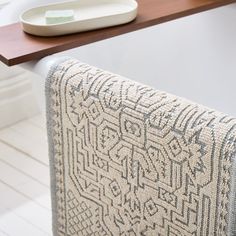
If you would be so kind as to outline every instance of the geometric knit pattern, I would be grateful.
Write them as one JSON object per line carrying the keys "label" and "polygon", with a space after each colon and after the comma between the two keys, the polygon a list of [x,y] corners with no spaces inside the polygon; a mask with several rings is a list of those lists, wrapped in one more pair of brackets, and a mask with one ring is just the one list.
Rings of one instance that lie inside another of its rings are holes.
{"label": "geometric knit pattern", "polygon": [[215,235],[220,236],[235,235],[235,214],[234,210],[235,198],[235,188],[234,159],[236,152],[236,119],[179,97],[163,92],[111,73],[85,64],[73,59],[67,59],[60,63],[51,70],[46,83],[48,131],[51,164],[51,180],[53,204],[54,236],[188,236],[192,235],[201,236]]}

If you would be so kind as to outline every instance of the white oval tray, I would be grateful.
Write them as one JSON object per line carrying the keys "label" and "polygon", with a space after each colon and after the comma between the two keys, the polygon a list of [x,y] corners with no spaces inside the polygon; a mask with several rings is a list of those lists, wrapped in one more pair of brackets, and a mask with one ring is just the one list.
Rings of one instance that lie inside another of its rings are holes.
{"label": "white oval tray", "polygon": [[[135,0],[78,0],[74,1],[53,4],[33,8],[26,11],[20,16],[20,20],[22,24],[24,31],[30,34],[41,36],[56,36],[91,30],[113,26],[127,23],[135,19],[137,15],[137,9],[138,5]],[[74,10],[74,20],[69,22],[57,24],[47,25],[45,17],[45,12],[49,10],[69,10],[67,9]]]}

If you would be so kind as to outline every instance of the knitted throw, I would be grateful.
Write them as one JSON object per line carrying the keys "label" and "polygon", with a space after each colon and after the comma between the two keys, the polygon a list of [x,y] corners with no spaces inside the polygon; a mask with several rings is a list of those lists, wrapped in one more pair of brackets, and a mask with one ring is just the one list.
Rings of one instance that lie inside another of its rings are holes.
{"label": "knitted throw", "polygon": [[236,235],[235,216],[235,168],[234,159],[236,152],[236,119],[189,101],[143,85],[114,74],[95,68],[72,59],[67,59],[60,63],[51,70],[46,83],[48,131],[50,151],[54,236],[188,236],[192,235],[203,236],[223,236]]}

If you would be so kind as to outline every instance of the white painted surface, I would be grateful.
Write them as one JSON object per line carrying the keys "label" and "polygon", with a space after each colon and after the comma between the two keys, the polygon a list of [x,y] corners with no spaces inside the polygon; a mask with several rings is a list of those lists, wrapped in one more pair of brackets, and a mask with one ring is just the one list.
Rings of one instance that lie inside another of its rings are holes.
{"label": "white painted surface", "polygon": [[[12,136],[12,129],[19,133],[22,132],[22,128],[24,128],[27,135],[31,135],[39,138],[45,141],[45,145],[34,145],[34,151],[30,155],[26,154],[27,150],[20,150],[15,140],[1,138],[0,143],[0,209],[0,236],[26,236],[30,235],[41,236],[52,236],[51,211],[51,204],[49,184],[49,166],[36,160],[34,156],[43,149],[43,152],[47,153],[46,136],[46,132],[44,120],[43,116],[38,116],[18,123],[13,126],[0,131],[0,133],[4,132],[6,135],[9,130],[9,136]],[[28,141],[27,136],[21,135],[22,140]],[[47,154],[44,154],[47,156],[42,156],[42,159],[48,159]],[[28,143],[29,147],[33,143]]]}
{"label": "white painted surface", "polygon": [[41,131],[37,126],[33,127],[33,125],[23,122],[18,124],[17,124],[7,128],[0,130],[0,141],[4,142],[11,143],[18,151],[23,152],[26,156],[30,156],[35,160],[40,163],[46,166],[50,165],[49,164],[48,160],[47,145],[47,141],[45,135],[45,133]]}
{"label": "white painted surface", "polygon": [[30,117],[38,113],[39,113],[39,107],[35,96],[32,87],[32,78],[35,78],[36,76],[26,71],[19,67],[9,68],[1,63],[0,64],[0,128],[2,128],[12,124],[27,117]]}
{"label": "white painted surface", "polygon": [[[12,168],[20,172],[24,171],[24,174],[36,181],[45,187],[49,187],[49,177],[48,166],[43,165],[37,162],[30,156],[28,156],[24,154],[3,143],[0,143],[0,148],[1,152],[0,161],[9,166],[9,168]],[[31,125],[29,121],[29,125],[31,128]]]}

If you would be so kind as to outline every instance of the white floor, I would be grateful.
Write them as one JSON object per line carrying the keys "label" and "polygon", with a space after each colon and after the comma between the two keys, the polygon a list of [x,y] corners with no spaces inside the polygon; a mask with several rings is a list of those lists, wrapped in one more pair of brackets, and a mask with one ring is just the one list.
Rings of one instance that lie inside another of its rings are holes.
{"label": "white floor", "polygon": [[0,236],[39,236],[52,235],[51,230],[51,208],[49,183],[49,165],[47,149],[47,138],[46,134],[45,123],[41,115],[33,118],[23,121],[9,127],[0,130]]}

